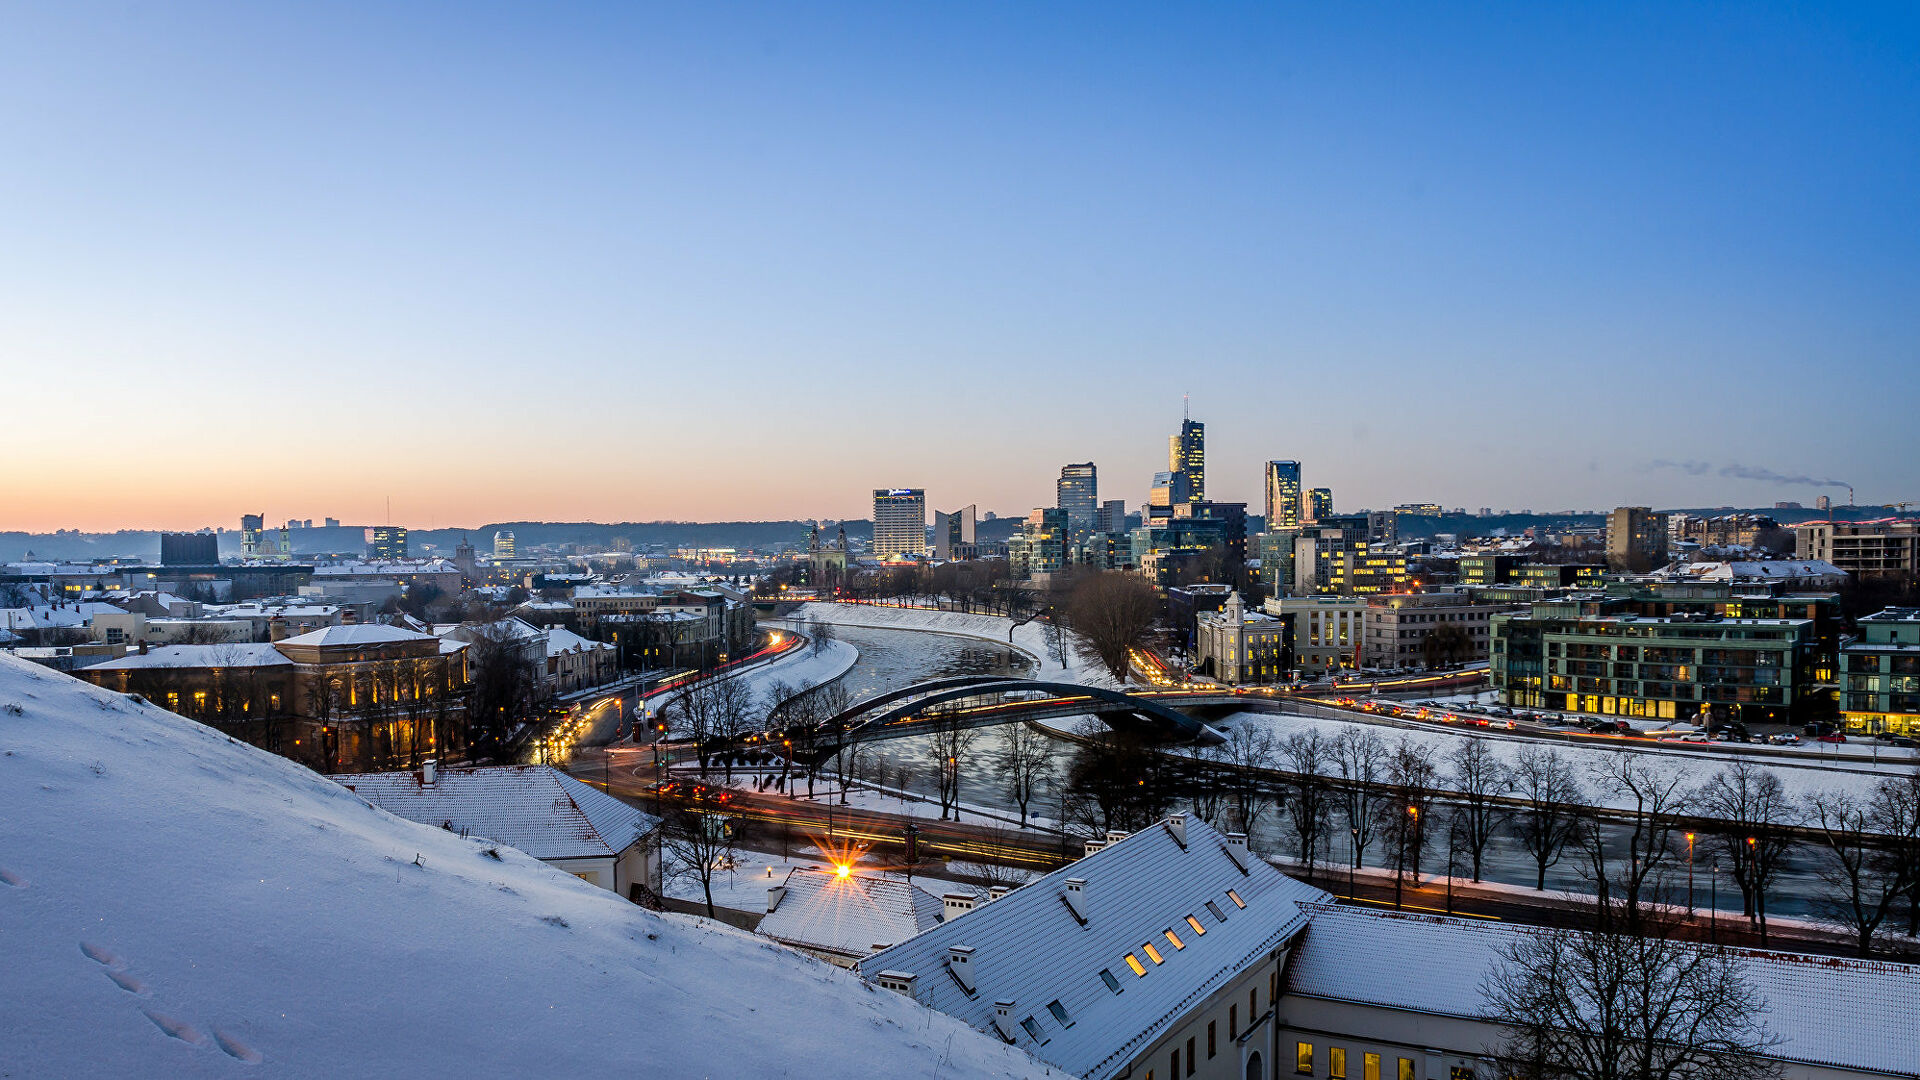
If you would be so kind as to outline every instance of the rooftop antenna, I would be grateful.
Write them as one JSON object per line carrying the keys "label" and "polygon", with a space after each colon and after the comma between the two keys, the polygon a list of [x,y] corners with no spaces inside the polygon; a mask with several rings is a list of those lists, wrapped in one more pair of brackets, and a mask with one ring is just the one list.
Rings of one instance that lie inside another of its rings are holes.
{"label": "rooftop antenna", "polygon": [[1183,393],[1183,423],[1190,421],[1190,393]]}
{"label": "rooftop antenna", "polygon": [[385,497],[386,509],[386,524],[391,525],[391,499],[390,495]]}

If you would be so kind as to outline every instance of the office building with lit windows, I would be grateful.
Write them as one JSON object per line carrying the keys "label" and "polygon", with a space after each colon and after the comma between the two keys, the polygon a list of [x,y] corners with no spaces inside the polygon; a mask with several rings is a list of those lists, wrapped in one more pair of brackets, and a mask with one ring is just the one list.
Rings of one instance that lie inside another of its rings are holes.
{"label": "office building with lit windows", "polygon": [[1022,524],[1020,531],[1008,540],[1009,576],[1016,581],[1044,580],[1067,565],[1071,545],[1068,536],[1067,513],[1059,508],[1040,507],[1033,510]]}
{"label": "office building with lit windows", "polygon": [[1203,423],[1184,419],[1179,432],[1169,438],[1169,471],[1184,476],[1184,501],[1201,502],[1206,500],[1205,439]]}
{"label": "office building with lit windows", "polygon": [[1090,462],[1063,466],[1057,481],[1056,507],[1066,513],[1070,538],[1076,544],[1082,542],[1094,531],[1098,506],[1096,465]]}
{"label": "office building with lit windows", "polygon": [[873,490],[873,533],[871,551],[877,558],[886,559],[902,556],[925,556],[927,552],[927,524],[925,490],[921,489],[894,488]]}
{"label": "office building with lit windows", "polygon": [[1305,517],[1306,523],[1315,523],[1326,519],[1334,515],[1333,491],[1329,487],[1316,487],[1307,491]]}
{"label": "office building with lit windows", "polygon": [[374,561],[399,561],[408,559],[408,530],[404,527],[385,525],[365,529],[366,557]]}
{"label": "office building with lit windows", "polygon": [[1303,677],[1314,677],[1356,666],[1370,607],[1366,597],[1321,595],[1317,596],[1273,596],[1264,602],[1263,609],[1267,614],[1291,622],[1295,663]]}
{"label": "office building with lit windows", "polygon": [[1276,460],[1267,462],[1265,472],[1265,502],[1266,527],[1268,531],[1297,528],[1304,523],[1306,513],[1302,499],[1300,463],[1296,461]]}
{"label": "office building with lit windows", "polygon": [[1843,717],[1848,731],[1872,734],[1890,732],[1910,736],[1920,734],[1920,608],[1891,608],[1857,620],[1860,637],[1843,648],[1844,683],[1842,689]]}

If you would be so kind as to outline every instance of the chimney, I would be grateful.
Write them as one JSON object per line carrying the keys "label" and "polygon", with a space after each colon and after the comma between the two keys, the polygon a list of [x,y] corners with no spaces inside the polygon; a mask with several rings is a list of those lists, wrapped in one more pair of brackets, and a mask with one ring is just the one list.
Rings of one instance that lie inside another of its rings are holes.
{"label": "chimney", "polygon": [[949,892],[943,895],[945,917],[950,918],[973,910],[976,905],[976,898],[973,893]]}
{"label": "chimney", "polygon": [[433,787],[437,777],[437,759],[429,758],[422,761],[421,776],[421,782],[423,787]]}
{"label": "chimney", "polygon": [[1106,847],[1106,841],[1089,839],[1084,842],[1084,846],[1083,857],[1088,856]]}
{"label": "chimney", "polygon": [[148,655],[148,641],[143,637],[138,641],[138,653],[141,655]]}
{"label": "chimney", "polygon": [[950,945],[949,950],[948,967],[954,978],[970,996],[975,993],[976,987],[971,961],[974,950],[970,945]]}
{"label": "chimney", "polygon": [[1106,844],[1111,845],[1127,837],[1128,833],[1124,831],[1114,830],[1109,830],[1106,834]]}
{"label": "chimney", "polygon": [[269,642],[278,642],[289,636],[287,622],[283,616],[276,614],[269,621]]}
{"label": "chimney", "polygon": [[1008,886],[1002,885],[995,885],[990,887],[990,891],[989,902],[1002,898],[1010,891]]}
{"label": "chimney", "polygon": [[1250,855],[1248,851],[1246,833],[1228,833],[1225,839],[1224,850],[1244,875],[1248,873]]}
{"label": "chimney", "polygon": [[1169,816],[1165,823],[1167,829],[1182,849],[1187,847],[1187,816],[1183,813],[1177,813]]}
{"label": "chimney", "polygon": [[1011,1012],[1015,1003],[1010,1000],[997,1000],[995,1004],[994,1024],[1002,1038],[1009,1043],[1015,1043],[1017,1038]]}
{"label": "chimney", "polygon": [[1078,878],[1071,878],[1065,880],[1065,891],[1063,898],[1076,919],[1084,925],[1088,919],[1085,899],[1086,879]]}
{"label": "chimney", "polygon": [[915,973],[894,970],[885,970],[878,973],[876,977],[881,988],[894,991],[912,999],[916,978]]}
{"label": "chimney", "polygon": [[775,911],[784,897],[786,890],[785,885],[778,885],[767,888],[767,912],[771,913]]}

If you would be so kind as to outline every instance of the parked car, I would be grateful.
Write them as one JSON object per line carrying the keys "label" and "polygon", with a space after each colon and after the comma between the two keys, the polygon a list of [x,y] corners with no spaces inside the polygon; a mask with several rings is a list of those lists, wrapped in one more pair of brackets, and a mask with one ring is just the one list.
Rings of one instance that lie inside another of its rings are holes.
{"label": "parked car", "polygon": [[1791,732],[1775,733],[1766,740],[1773,745],[1798,745],[1802,739],[1798,734]]}
{"label": "parked car", "polygon": [[1706,732],[1698,731],[1683,733],[1678,737],[1678,741],[1693,743],[1705,743],[1710,741],[1710,737]]}
{"label": "parked car", "polygon": [[1896,735],[1886,736],[1885,741],[1892,746],[1908,748],[1920,747],[1920,742],[1910,737]]}

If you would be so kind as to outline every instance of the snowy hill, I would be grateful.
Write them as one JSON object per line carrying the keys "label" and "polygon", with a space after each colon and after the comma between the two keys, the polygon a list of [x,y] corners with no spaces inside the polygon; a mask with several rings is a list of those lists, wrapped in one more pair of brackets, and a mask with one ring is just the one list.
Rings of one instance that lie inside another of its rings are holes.
{"label": "snowy hill", "polygon": [[730,929],[645,911],[517,852],[393,818],[318,775],[176,716],[0,654],[0,1077],[457,1076],[756,1077],[846,1075],[1005,1077],[1046,1075],[1044,1068],[1017,1050],[838,970]]}

